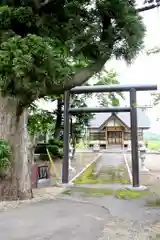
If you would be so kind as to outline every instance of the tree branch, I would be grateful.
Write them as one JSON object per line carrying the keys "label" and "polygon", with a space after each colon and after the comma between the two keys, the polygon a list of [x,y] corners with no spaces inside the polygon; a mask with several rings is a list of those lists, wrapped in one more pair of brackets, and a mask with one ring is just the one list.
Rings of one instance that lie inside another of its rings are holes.
{"label": "tree branch", "polygon": [[160,3],[156,4],[154,4],[149,6],[145,6],[141,8],[135,9],[139,12],[142,12],[156,8],[160,7]]}
{"label": "tree branch", "polygon": [[87,67],[81,70],[73,76],[73,77],[68,83],[67,81],[65,82],[63,87],[63,91],[68,90],[76,86],[79,86],[83,84],[88,80],[95,74],[99,72],[104,66],[107,60],[109,59],[110,55],[108,52],[101,57],[94,63],[93,63]]}

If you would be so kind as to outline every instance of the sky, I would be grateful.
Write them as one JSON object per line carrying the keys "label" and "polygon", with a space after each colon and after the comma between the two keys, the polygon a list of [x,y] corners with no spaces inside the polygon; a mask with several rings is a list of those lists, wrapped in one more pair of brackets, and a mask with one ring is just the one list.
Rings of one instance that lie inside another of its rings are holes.
{"label": "sky", "polygon": [[[141,54],[137,57],[133,63],[129,66],[122,60],[117,60],[113,59],[107,62],[106,67],[108,70],[113,69],[117,72],[118,75],[117,78],[121,84],[158,84],[160,87],[160,54],[154,54],[149,56],[144,53],[143,55]],[[146,51],[156,46],[160,46],[160,31],[159,27],[160,17],[160,7],[159,9],[155,9],[145,12],[141,14],[147,30],[145,38],[145,47]],[[151,127],[150,131],[160,133],[160,122],[157,122],[157,118],[160,117],[160,106],[156,106],[158,107],[149,108],[146,112],[150,119],[151,123]],[[137,94],[138,106],[145,105],[152,105],[152,99],[149,92],[140,92]],[[41,101],[40,104],[44,108],[50,109],[56,106],[48,104]],[[129,105],[129,97],[127,94],[125,101],[121,103],[122,106]],[[93,99],[88,102],[88,106],[95,106],[97,102]],[[137,0],[140,6],[142,6],[142,0]],[[160,89],[157,91],[160,92]]]}

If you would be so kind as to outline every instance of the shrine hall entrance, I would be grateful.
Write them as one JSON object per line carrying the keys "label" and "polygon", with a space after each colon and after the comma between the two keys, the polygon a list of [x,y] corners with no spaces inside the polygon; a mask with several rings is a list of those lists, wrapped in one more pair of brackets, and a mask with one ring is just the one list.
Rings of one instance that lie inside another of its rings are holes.
{"label": "shrine hall entrance", "polygon": [[108,145],[113,145],[111,144],[115,145],[119,145],[123,144],[123,132],[121,131],[108,131],[107,134],[107,139]]}

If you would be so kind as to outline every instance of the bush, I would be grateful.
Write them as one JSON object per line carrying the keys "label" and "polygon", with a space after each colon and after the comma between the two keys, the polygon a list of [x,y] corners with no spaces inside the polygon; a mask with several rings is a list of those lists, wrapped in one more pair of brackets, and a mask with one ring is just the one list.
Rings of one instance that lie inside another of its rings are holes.
{"label": "bush", "polygon": [[47,154],[46,149],[49,145],[50,144],[38,144],[35,149],[35,154]]}
{"label": "bush", "polygon": [[62,150],[63,146],[63,142],[61,141],[56,140],[52,139],[50,139],[48,144],[39,144],[37,145],[35,150],[35,154],[40,154],[40,160],[44,161],[48,161],[49,160],[48,158],[46,149],[48,149],[51,155],[58,158],[63,158],[63,152]]}
{"label": "bush", "polygon": [[0,141],[0,178],[4,178],[6,176],[7,172],[7,171],[11,165],[10,154],[11,154],[11,150],[7,141],[1,140]]}
{"label": "bush", "polygon": [[56,157],[59,153],[59,147],[55,145],[50,145],[48,148],[49,152],[54,156]]}
{"label": "bush", "polygon": [[45,154],[41,153],[39,159],[42,161],[49,161],[49,158],[47,154]]}
{"label": "bush", "polygon": [[61,159],[62,159],[64,155],[63,152],[64,151],[59,151],[59,156],[57,156]]}
{"label": "bush", "polygon": [[59,140],[51,139],[50,138],[48,142],[50,146],[51,145],[55,145],[59,147],[59,148],[63,148],[63,141]]}

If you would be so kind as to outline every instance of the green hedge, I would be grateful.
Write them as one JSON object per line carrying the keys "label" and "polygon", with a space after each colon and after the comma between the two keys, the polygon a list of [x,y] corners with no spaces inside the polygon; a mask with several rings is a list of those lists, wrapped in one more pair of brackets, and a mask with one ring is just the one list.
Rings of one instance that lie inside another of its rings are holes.
{"label": "green hedge", "polygon": [[59,147],[59,148],[63,148],[63,141],[59,140],[51,139],[49,139],[48,144],[51,145],[55,145]]}
{"label": "green hedge", "polygon": [[48,149],[50,153],[53,157],[60,158],[60,159],[63,158],[63,142],[61,141],[56,140],[52,139],[51,138],[47,144],[38,144],[35,150],[35,154],[40,154],[40,159],[46,161],[50,160],[48,158],[46,149]]}
{"label": "green hedge", "polygon": [[47,148],[49,147],[49,144],[38,144],[35,149],[35,154],[47,154],[46,149]]}

